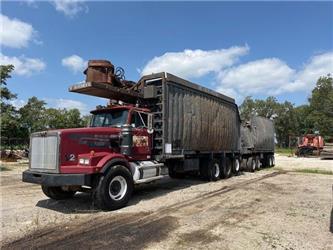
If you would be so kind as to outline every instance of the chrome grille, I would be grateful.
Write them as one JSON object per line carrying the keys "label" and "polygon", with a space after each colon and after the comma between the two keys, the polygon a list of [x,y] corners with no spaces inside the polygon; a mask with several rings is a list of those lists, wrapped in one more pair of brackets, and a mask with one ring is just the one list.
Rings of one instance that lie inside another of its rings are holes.
{"label": "chrome grille", "polygon": [[30,169],[35,170],[46,172],[57,172],[58,168],[59,148],[59,139],[58,134],[49,134],[42,136],[40,134],[36,134],[31,137],[30,154]]}

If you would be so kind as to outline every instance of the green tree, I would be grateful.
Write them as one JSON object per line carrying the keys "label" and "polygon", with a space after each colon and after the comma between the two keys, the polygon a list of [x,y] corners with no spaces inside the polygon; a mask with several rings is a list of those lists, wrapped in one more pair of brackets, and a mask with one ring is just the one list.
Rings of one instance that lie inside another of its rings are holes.
{"label": "green tree", "polygon": [[19,133],[19,129],[18,114],[16,108],[9,102],[16,98],[16,94],[14,94],[8,89],[7,84],[7,80],[11,77],[11,73],[14,69],[14,65],[0,65],[0,89],[1,95],[0,99],[1,121],[1,136],[4,140],[4,138],[10,138],[17,137]]}
{"label": "green tree", "polygon": [[313,124],[309,118],[310,111],[310,107],[308,104],[304,104],[295,108],[296,118],[297,131],[296,136],[299,136],[310,133],[313,131]]}
{"label": "green tree", "polygon": [[77,109],[58,109],[50,108],[45,110],[45,123],[49,129],[57,129],[70,128],[83,127],[85,126],[84,121],[81,117],[80,111]]}
{"label": "green tree", "polygon": [[24,138],[28,138],[30,134],[30,133],[47,129],[47,126],[45,116],[46,106],[45,108],[46,103],[43,101],[34,96],[34,97],[29,98],[27,104],[25,105],[21,108],[19,110],[22,135]]}
{"label": "green tree", "polygon": [[333,137],[333,78],[329,75],[319,78],[314,89],[312,90],[312,94],[309,100],[310,105],[309,106],[310,111],[308,117],[309,122],[311,123],[314,130],[318,130],[323,136],[328,137]]}

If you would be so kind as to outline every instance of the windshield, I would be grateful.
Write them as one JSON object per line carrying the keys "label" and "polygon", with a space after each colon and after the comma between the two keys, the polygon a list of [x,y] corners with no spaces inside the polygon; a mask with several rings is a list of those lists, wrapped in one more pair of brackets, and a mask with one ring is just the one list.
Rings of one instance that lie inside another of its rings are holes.
{"label": "windshield", "polygon": [[106,113],[102,113],[94,114],[92,118],[90,127],[109,127],[114,126],[119,127],[127,123],[128,114],[128,110],[111,110],[113,111],[109,111]]}

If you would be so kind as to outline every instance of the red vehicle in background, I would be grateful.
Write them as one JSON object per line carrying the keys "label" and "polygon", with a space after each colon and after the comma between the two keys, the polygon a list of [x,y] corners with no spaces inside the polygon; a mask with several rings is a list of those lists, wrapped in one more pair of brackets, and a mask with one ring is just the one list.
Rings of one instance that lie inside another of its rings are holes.
{"label": "red vehicle in background", "polygon": [[298,148],[296,154],[299,156],[313,155],[315,150],[318,154],[320,154],[320,152],[323,148],[324,146],[324,139],[322,136],[315,134],[306,134],[298,139]]}

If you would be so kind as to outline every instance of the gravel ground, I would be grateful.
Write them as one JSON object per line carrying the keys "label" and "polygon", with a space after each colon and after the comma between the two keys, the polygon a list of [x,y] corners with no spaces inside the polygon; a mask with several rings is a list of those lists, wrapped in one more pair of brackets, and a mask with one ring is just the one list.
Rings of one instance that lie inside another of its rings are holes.
{"label": "gravel ground", "polygon": [[156,183],[138,187],[128,206],[116,211],[106,212],[95,209],[88,194],[79,193],[72,200],[62,201],[53,201],[44,196],[39,186],[21,182],[21,174],[27,165],[6,165],[7,170],[0,172],[1,188],[1,240],[3,249],[32,248],[61,248],[70,249],[74,248],[153,249],[263,249],[271,248],[282,249],[333,249],[333,235],[330,231],[333,226],[332,193],[333,175],[299,173],[290,171],[295,169],[314,168],[333,171],[333,161],[310,158],[296,158],[281,156],[276,156],[277,169],[266,169],[253,173],[243,173],[230,179],[207,183],[197,179],[188,179],[180,181],[169,179]]}

